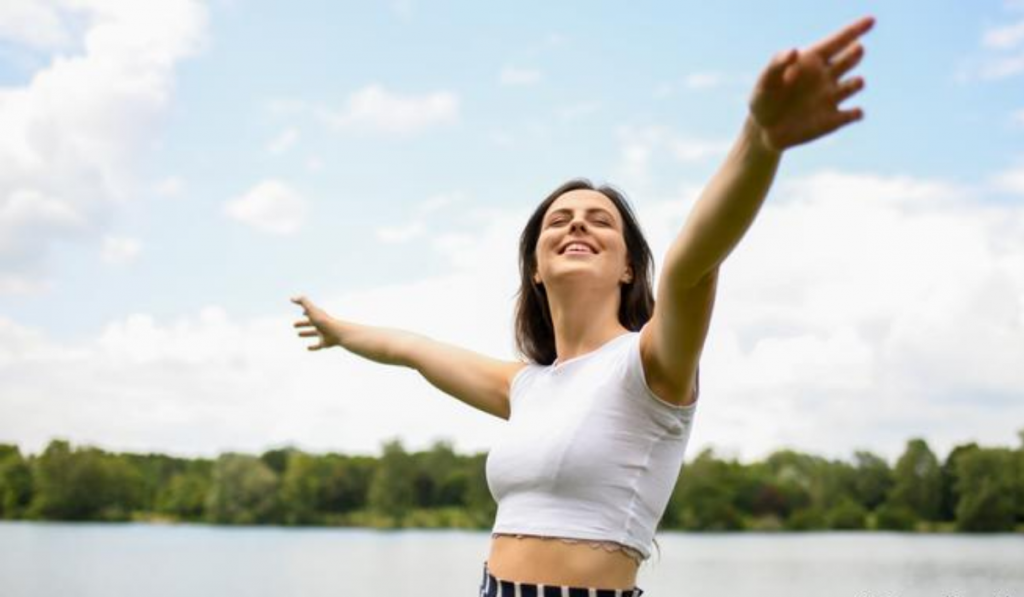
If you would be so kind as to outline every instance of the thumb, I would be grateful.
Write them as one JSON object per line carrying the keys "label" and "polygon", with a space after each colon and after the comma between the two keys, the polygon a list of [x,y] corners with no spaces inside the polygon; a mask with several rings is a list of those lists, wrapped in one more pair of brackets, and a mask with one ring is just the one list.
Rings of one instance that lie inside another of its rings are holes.
{"label": "thumb", "polygon": [[766,70],[764,76],[764,85],[769,88],[773,88],[781,86],[786,82],[784,77],[787,67],[795,61],[798,56],[798,50],[794,49],[789,49],[775,55]]}

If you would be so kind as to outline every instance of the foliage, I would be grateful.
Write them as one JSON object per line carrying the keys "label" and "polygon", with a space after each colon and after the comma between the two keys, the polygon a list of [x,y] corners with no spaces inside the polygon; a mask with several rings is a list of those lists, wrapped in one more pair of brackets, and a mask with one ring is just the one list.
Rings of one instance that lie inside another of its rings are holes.
{"label": "foliage", "polygon": [[[105,521],[144,520],[255,524],[488,529],[497,511],[486,479],[486,453],[457,454],[450,442],[438,441],[426,450],[410,454],[398,439],[384,443],[381,456],[313,454],[291,447],[274,448],[258,456],[230,453],[214,459],[189,459],[156,454],[112,454],[94,447],[73,447],[66,440],[54,440],[39,455],[24,456],[16,445],[0,444],[0,517],[10,519],[93,520]],[[895,530],[953,529],[970,532],[1011,531],[1024,522],[1024,431],[1018,448],[984,448],[972,443],[955,447],[941,465],[923,439],[912,439],[894,466],[870,452],[858,451],[850,462],[826,459],[792,450],[779,450],[763,460],[747,464],[718,456],[711,448],[701,451],[680,473],[658,528],[696,531],[864,529]]]}

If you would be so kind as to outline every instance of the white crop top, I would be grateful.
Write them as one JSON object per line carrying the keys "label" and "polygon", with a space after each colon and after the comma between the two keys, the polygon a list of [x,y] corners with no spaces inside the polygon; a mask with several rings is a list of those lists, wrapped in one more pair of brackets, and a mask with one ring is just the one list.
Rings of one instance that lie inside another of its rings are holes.
{"label": "white crop top", "polygon": [[610,541],[633,549],[646,560],[650,555],[654,534],[681,470],[696,403],[683,407],[666,402],[652,393],[644,377],[639,350],[639,332],[629,332],[612,339],[594,351],[550,366],[527,364],[512,380],[510,391],[510,418],[497,436],[486,459],[486,479],[498,507],[492,533]]}

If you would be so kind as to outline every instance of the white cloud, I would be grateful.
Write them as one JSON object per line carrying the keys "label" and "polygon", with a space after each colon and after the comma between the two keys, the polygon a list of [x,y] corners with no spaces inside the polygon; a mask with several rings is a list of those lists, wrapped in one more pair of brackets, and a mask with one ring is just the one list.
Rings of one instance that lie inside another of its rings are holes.
{"label": "white cloud", "polygon": [[273,179],[260,182],[244,194],[227,202],[224,208],[224,213],[231,218],[264,232],[276,235],[289,235],[295,233],[304,221],[306,210],[306,201],[285,182]]}
{"label": "white cloud", "polygon": [[1016,55],[1007,57],[1000,57],[992,59],[987,62],[981,67],[979,75],[982,80],[995,80],[1007,78],[1015,75],[1024,71],[1024,52]]}
{"label": "white cloud", "polygon": [[[715,312],[701,364],[702,395],[690,455],[709,444],[753,458],[784,445],[828,456],[849,457],[854,449],[869,448],[894,459],[909,436],[925,436],[940,455],[961,441],[1012,444],[1024,418],[1024,368],[1024,207],[979,201],[978,190],[939,180],[822,171],[810,176],[779,181],[746,239],[722,267]],[[141,313],[111,323],[96,339],[71,344],[0,318],[0,370],[6,382],[0,398],[0,436],[36,451],[55,435],[125,449],[214,454],[229,449],[256,451],[288,442],[313,450],[377,453],[384,438],[399,435],[411,449],[426,447],[434,438],[453,438],[458,450],[487,450],[502,422],[441,393],[412,370],[375,364],[339,349],[310,353],[291,325],[299,313],[282,303],[281,314],[238,321],[218,307],[166,322]],[[447,273],[376,288],[351,289],[309,298],[346,321],[409,330],[502,359],[513,359],[512,316],[518,280],[516,246],[533,204],[516,211],[468,210],[459,228],[424,236],[420,242],[438,252]],[[663,256],[699,196],[700,184],[685,184],[673,198],[634,201],[661,273]]]}
{"label": "white cloud", "polygon": [[620,159],[614,170],[616,176],[628,185],[646,187],[652,180],[651,170],[655,161],[662,156],[672,157],[675,163],[698,162],[707,158],[721,156],[727,153],[732,143],[723,140],[701,139],[678,134],[667,127],[659,126],[636,127],[624,125],[617,128],[616,132],[620,145]]}
{"label": "white cloud", "polygon": [[1020,160],[1017,165],[994,174],[991,182],[994,189],[998,192],[1008,192],[1024,196],[1024,160]]}
{"label": "white cloud", "polygon": [[[0,185],[0,293],[45,289],[46,255],[59,242],[89,242],[101,238],[114,210],[138,193],[135,164],[150,142],[159,118],[170,100],[176,63],[202,48],[206,14],[202,4],[191,0],[166,0],[145,3],[82,1],[70,8],[54,3],[6,2],[0,10],[0,36],[43,48],[73,46],[75,51],[59,53],[24,86],[0,89]],[[65,26],[73,20],[78,28]]]}
{"label": "white cloud", "polygon": [[182,178],[175,176],[169,176],[157,181],[153,186],[153,190],[158,196],[165,197],[176,197],[181,195],[185,187],[185,182]]}
{"label": "white cloud", "polygon": [[668,142],[671,154],[680,162],[692,162],[702,160],[706,158],[724,156],[728,151],[732,145],[732,141],[722,140],[710,140],[678,138]]}
{"label": "white cloud", "polygon": [[674,96],[680,89],[693,92],[711,91],[725,88],[746,87],[752,84],[751,76],[747,73],[730,73],[710,70],[708,71],[695,71],[687,74],[680,79],[660,83],[655,88],[653,95],[655,99],[664,99]]}
{"label": "white cloud", "polygon": [[103,244],[101,256],[103,261],[110,265],[124,265],[135,261],[140,253],[142,248],[141,241],[131,238],[106,236],[103,240]]}
{"label": "white cloud", "polygon": [[295,98],[276,98],[267,100],[263,104],[266,110],[272,114],[279,115],[292,115],[307,111],[310,107],[306,101]]}
{"label": "white cloud", "polygon": [[346,107],[338,111],[323,109],[319,110],[319,117],[331,126],[340,129],[361,129],[389,133],[414,133],[430,127],[454,123],[458,119],[459,107],[459,100],[457,95],[451,92],[441,91],[419,96],[404,96],[393,93],[375,83],[354,93],[349,99]]}
{"label": "white cloud", "polygon": [[294,146],[299,137],[299,131],[293,127],[288,127],[282,131],[273,139],[267,144],[267,151],[272,154],[277,155],[284,154]]}
{"label": "white cloud", "polygon": [[696,72],[688,74],[683,81],[686,88],[693,90],[702,90],[713,89],[719,87],[726,81],[726,77],[723,73],[717,72]]}
{"label": "white cloud", "polygon": [[541,71],[534,69],[525,69],[513,67],[505,67],[500,74],[499,81],[501,85],[508,86],[524,86],[535,85],[541,80],[542,76]]}
{"label": "white cloud", "polygon": [[427,215],[459,203],[464,203],[467,199],[465,195],[459,192],[440,194],[431,196],[417,204],[414,209],[421,215]]}
{"label": "white cloud", "polygon": [[72,36],[65,22],[66,16],[65,12],[59,9],[56,2],[45,0],[4,0],[0,5],[0,39],[5,39],[39,49],[51,49],[66,46],[71,42]]}
{"label": "white cloud", "polygon": [[384,243],[395,244],[405,243],[410,241],[423,235],[426,230],[426,226],[423,222],[417,221],[399,226],[388,226],[377,228],[375,232],[377,239]]}
{"label": "white cloud", "polygon": [[[1024,52],[1019,47],[1024,39],[1024,19],[1011,23],[998,25],[987,29],[982,35],[981,44],[983,52],[977,56],[966,58],[958,68],[953,79],[962,84],[978,80],[989,81],[1009,78],[1024,72]],[[1007,8],[1013,9],[1008,3]]]}
{"label": "white cloud", "polygon": [[1004,50],[1013,48],[1019,45],[1024,39],[1024,20],[1014,23],[989,29],[983,35],[982,43],[985,47]]}

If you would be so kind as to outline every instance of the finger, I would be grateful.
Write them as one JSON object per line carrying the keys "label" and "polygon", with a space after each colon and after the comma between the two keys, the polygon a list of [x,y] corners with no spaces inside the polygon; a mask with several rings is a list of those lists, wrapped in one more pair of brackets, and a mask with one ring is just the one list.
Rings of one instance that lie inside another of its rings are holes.
{"label": "finger", "polygon": [[863,111],[859,107],[847,110],[841,110],[837,111],[831,115],[826,125],[827,132],[829,133],[858,120],[863,119]]}
{"label": "finger", "polygon": [[834,96],[834,102],[836,106],[864,88],[865,83],[863,77],[855,77],[855,78],[843,81],[839,85]]}
{"label": "finger", "polygon": [[304,331],[297,334],[301,337],[317,337],[319,336],[319,332],[314,330],[315,331]]}
{"label": "finger", "polygon": [[300,320],[294,324],[294,327],[311,327],[314,325],[308,320]]}
{"label": "finger", "polygon": [[820,54],[828,61],[834,55],[860,36],[870,30],[874,24],[874,18],[869,16],[858,20],[830,36],[814,44],[808,48],[808,51]]}
{"label": "finger", "polygon": [[309,309],[309,303],[308,299],[304,296],[299,296],[289,299],[294,303],[298,304],[305,309]]}
{"label": "finger", "polygon": [[787,67],[795,61],[798,55],[798,50],[794,49],[790,49],[778,53],[775,55],[764,73],[763,83],[766,88],[774,88],[780,86],[784,83],[784,76]]}
{"label": "finger", "polygon": [[838,80],[846,73],[857,65],[863,57],[864,53],[864,48],[859,42],[845,49],[830,65],[829,69],[834,79]]}

